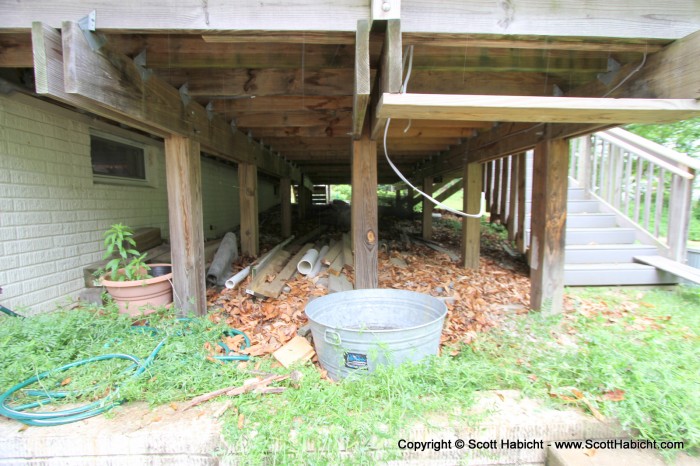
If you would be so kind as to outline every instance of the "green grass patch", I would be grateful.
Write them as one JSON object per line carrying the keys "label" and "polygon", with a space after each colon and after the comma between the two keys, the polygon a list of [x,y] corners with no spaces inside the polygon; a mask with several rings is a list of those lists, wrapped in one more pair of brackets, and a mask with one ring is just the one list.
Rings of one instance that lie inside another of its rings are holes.
{"label": "green grass patch", "polygon": [[[696,289],[680,288],[671,291],[571,290],[574,309],[564,315],[547,317],[537,314],[510,318],[501,329],[479,336],[472,345],[462,347],[457,357],[434,357],[425,364],[381,369],[371,376],[333,384],[323,380],[312,365],[298,368],[304,375],[300,386],[276,395],[249,394],[235,398],[225,417],[224,435],[243,456],[237,459],[245,464],[278,463],[365,464],[377,461],[375,447],[387,445],[383,460],[399,457],[398,449],[392,448],[402,431],[437,414],[460,428],[477,421],[466,415],[477,390],[516,389],[558,407],[573,405],[588,409],[581,399],[571,403],[550,396],[550,392],[572,396],[572,389],[579,390],[589,403],[605,415],[618,418],[624,426],[638,431],[641,438],[669,441],[685,440],[687,449],[700,447],[700,406],[698,394],[700,367],[699,321],[700,293]],[[166,312],[149,318],[149,325],[159,329],[158,335],[131,330],[131,320],[110,310],[76,309],[21,319],[5,318],[0,326],[0,341],[6,353],[0,361],[0,391],[6,389],[32,375],[72,361],[106,353],[128,353],[144,359],[164,337],[168,339],[153,364],[142,377],[123,380],[123,365],[95,364],[86,371],[59,374],[43,388],[52,389],[71,378],[65,389],[93,388],[89,398],[104,393],[105,384],[122,383],[121,394],[126,400],[142,400],[154,404],[183,400],[223,387],[240,385],[253,375],[234,364],[217,364],[206,360],[205,341],[215,344],[224,328],[198,317],[183,325]],[[285,369],[271,369],[271,358],[261,358],[260,370],[284,373]],[[621,401],[606,400],[609,393],[623,393]],[[337,445],[342,444],[353,453],[342,457]]]}

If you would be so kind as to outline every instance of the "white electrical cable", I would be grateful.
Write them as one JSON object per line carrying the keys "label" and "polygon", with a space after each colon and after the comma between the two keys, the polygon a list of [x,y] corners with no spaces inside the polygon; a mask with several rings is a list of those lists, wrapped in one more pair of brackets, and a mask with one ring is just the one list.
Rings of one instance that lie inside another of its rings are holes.
{"label": "white electrical cable", "polygon": [[[482,190],[480,204],[480,210],[478,214],[470,214],[451,208],[425,193],[413,185],[398,169],[391,160],[388,154],[387,143],[387,136],[391,118],[387,118],[384,133],[383,142],[385,158],[390,166],[400,179],[415,191],[416,191],[435,205],[445,210],[458,216],[470,218],[480,218],[484,216],[486,211],[486,201],[485,194]],[[405,93],[411,75],[413,59],[413,46],[410,46],[408,52],[408,69],[407,74],[401,89],[401,93]],[[405,132],[410,128],[410,119],[409,124],[404,131]],[[404,57],[403,64],[406,65],[406,57]]]}
{"label": "white electrical cable", "polygon": [[470,218],[480,218],[484,216],[486,211],[486,200],[484,191],[481,193],[480,210],[478,214],[469,214],[452,208],[442,203],[436,199],[430,196],[416,187],[407,179],[405,177],[394,164],[389,157],[387,147],[387,138],[388,130],[391,118],[388,118],[386,123],[383,142],[384,142],[384,152],[387,162],[400,179],[415,191],[416,191],[435,205],[445,210],[458,216]]}

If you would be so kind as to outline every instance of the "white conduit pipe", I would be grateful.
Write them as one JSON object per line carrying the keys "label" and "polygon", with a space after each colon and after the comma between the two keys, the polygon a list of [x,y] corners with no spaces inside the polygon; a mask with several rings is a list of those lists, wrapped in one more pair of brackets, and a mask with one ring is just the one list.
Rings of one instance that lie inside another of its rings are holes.
{"label": "white conduit pipe", "polygon": [[327,245],[321,249],[318,255],[318,258],[313,266],[312,270],[310,272],[307,276],[309,278],[314,278],[320,271],[322,264],[322,258],[326,255],[329,250],[329,246]]}
{"label": "white conduit pipe", "polygon": [[319,251],[315,249],[309,249],[299,262],[297,265],[297,271],[303,275],[308,275],[311,271],[317,260],[319,260]]}
{"label": "white conduit pipe", "polygon": [[240,271],[236,274],[226,280],[225,284],[226,288],[231,289],[236,288],[250,273],[251,267],[249,266]]}

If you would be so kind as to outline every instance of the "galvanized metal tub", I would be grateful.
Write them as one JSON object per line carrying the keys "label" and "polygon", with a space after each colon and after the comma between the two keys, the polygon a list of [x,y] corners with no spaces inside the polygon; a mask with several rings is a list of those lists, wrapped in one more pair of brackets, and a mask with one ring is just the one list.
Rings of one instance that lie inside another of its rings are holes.
{"label": "galvanized metal tub", "polygon": [[355,373],[371,372],[379,365],[398,365],[406,361],[419,361],[427,356],[437,354],[447,308],[443,302],[431,296],[410,291],[387,289],[370,289],[341,292],[318,298],[308,304],[305,310],[308,317],[319,362],[331,378],[337,380]]}

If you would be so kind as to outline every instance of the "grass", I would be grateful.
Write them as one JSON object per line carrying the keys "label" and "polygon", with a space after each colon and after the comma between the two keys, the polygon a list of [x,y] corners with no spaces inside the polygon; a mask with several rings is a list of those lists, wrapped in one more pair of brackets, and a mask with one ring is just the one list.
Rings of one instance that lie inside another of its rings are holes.
{"label": "grass", "polygon": [[[333,384],[323,380],[312,365],[299,368],[304,375],[301,386],[278,395],[259,396],[251,394],[235,398],[225,417],[224,438],[246,453],[237,460],[245,464],[275,463],[362,464],[372,463],[373,448],[386,443],[385,460],[398,457],[400,452],[393,447],[402,429],[435,413],[446,415],[458,427],[473,421],[465,415],[477,390],[516,389],[555,406],[575,405],[588,410],[586,402],[605,415],[618,418],[625,427],[637,430],[641,438],[685,441],[686,450],[700,447],[700,405],[698,397],[700,366],[699,323],[700,292],[694,289],[678,288],[670,291],[610,290],[570,290],[572,309],[563,315],[551,317],[534,314],[510,318],[500,330],[480,336],[471,346],[461,347],[458,355],[432,358],[427,364],[382,369],[370,376]],[[145,376],[122,383],[122,395],[128,400],[144,400],[154,405],[187,399],[218,388],[242,384],[251,374],[234,364],[221,365],[206,361],[205,341],[215,344],[223,329],[202,318],[190,321],[187,331],[166,312],[148,319],[150,325],[162,330],[156,335],[132,331],[129,319],[110,310],[85,309],[56,312],[26,319],[5,319],[0,326],[0,343],[6,352],[0,362],[0,391],[32,375],[77,359],[112,352],[124,352],[145,358],[165,335],[169,339]],[[123,367],[94,366],[84,373],[62,373],[50,383],[59,384],[71,378],[65,388],[94,387],[98,380],[118,381]],[[260,370],[283,371],[270,368],[271,359],[262,357]],[[344,456],[337,449],[339,442],[352,450],[352,455]],[[620,402],[606,399],[610,393],[623,394]],[[104,393],[104,386],[92,393]]]}

